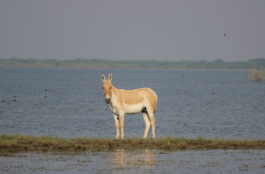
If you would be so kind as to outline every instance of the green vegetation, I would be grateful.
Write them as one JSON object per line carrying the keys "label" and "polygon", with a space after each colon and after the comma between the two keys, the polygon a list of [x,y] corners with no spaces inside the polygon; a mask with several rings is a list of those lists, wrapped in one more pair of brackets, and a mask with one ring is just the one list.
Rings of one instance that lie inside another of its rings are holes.
{"label": "green vegetation", "polygon": [[0,68],[58,68],[91,69],[110,69],[114,68],[127,69],[246,69],[261,68],[265,68],[265,59],[263,58],[252,59],[248,61],[241,61],[227,62],[219,59],[212,61],[158,61],[130,60],[124,61],[126,60],[114,61],[110,60],[90,59],[83,59],[79,58],[72,60],[67,60],[45,59],[42,60],[38,59],[28,59],[13,58],[9,59],[0,59]]}
{"label": "green vegetation", "polygon": [[12,153],[34,151],[38,151],[44,152],[48,151],[53,152],[80,152],[89,150],[92,151],[112,151],[118,149],[132,150],[143,149],[150,149],[167,150],[171,151],[176,150],[189,150],[212,149],[265,149],[265,140],[234,140],[212,139],[206,139],[199,137],[196,139],[179,138],[167,137],[156,139],[148,139],[144,140],[139,138],[131,138],[123,140],[118,140],[98,138],[89,139],[80,137],[81,138],[68,139],[53,137],[43,136],[39,137],[22,135],[4,135],[0,135],[0,155],[8,153]]}
{"label": "green vegetation", "polygon": [[249,77],[251,81],[254,81],[259,82],[265,79],[265,69],[254,69],[250,72]]}

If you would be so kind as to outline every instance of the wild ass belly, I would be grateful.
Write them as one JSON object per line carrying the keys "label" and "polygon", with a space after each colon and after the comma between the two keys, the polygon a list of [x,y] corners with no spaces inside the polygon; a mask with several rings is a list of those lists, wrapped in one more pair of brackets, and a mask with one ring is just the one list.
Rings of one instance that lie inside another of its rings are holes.
{"label": "wild ass belly", "polygon": [[142,104],[144,103],[141,103],[137,104],[133,104],[127,105],[129,104],[124,104],[124,112],[127,114],[135,114],[141,112],[142,112],[142,110],[146,107]]}

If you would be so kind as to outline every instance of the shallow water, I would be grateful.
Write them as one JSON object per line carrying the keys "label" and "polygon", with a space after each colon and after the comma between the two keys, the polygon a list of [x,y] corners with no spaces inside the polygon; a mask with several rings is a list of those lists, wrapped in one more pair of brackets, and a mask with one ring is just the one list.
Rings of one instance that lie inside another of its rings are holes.
{"label": "shallow water", "polygon": [[[114,137],[115,131],[113,117],[108,107],[105,103],[102,90],[101,73],[113,72],[113,84],[118,88],[132,89],[146,86],[154,89],[158,96],[158,102],[156,116],[157,125],[156,128],[156,133],[158,137],[171,136],[178,136],[192,138],[199,136],[207,138],[244,138],[251,139],[260,138],[265,139],[265,82],[258,83],[249,81],[248,76],[248,71],[196,71],[162,70],[70,70],[50,69],[46,70],[32,69],[0,69],[0,134],[4,133],[9,134],[29,134],[38,136],[43,135],[55,136],[71,138],[79,136],[90,137],[106,137],[110,138]],[[125,115],[125,137],[141,136],[144,130],[144,123],[142,115]]]}
{"label": "shallow water", "polygon": [[164,173],[196,173],[200,174],[211,173],[230,173],[237,174],[248,173],[263,174],[265,171],[265,150],[218,150],[196,151],[185,151],[167,152],[151,150],[145,149],[147,150],[135,151],[132,152],[123,150],[117,150],[113,152],[103,152],[97,153],[89,152],[77,155],[70,154],[68,155],[41,154],[29,153],[18,154],[14,156],[6,157],[0,157],[0,173],[18,173],[23,174],[32,173],[39,174],[44,173],[57,174],[62,173],[67,174],[74,173],[78,174],[89,173],[96,173],[100,174],[109,173],[113,173],[117,174],[122,173],[130,174],[141,173],[159,174]]}
{"label": "shallow water", "polygon": [[[156,133],[159,138],[167,135],[193,138],[199,136],[206,138],[241,138],[253,139],[257,138],[265,139],[265,82],[257,83],[248,81],[248,71],[187,71],[165,70],[57,70],[17,69],[0,69],[0,134],[29,134],[38,136],[43,135],[72,138],[77,136],[92,137],[114,137],[115,129],[112,115],[104,101],[101,85],[100,73],[113,72],[113,84],[119,88],[131,89],[148,86],[152,88],[157,92],[158,98],[156,117],[157,124]],[[71,154],[67,155],[46,153],[42,154],[34,153],[24,153],[11,156],[0,156],[0,173],[56,173],[165,173],[265,173],[265,150],[221,150],[165,152],[164,151],[146,150],[129,152],[124,150],[110,152]],[[144,130],[144,123],[142,115],[125,115],[125,137],[140,136]]]}

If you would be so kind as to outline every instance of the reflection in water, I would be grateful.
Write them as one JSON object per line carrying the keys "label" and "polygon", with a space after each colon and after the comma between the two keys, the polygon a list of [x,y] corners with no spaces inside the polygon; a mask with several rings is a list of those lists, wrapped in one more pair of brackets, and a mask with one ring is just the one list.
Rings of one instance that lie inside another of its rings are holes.
{"label": "reflection in water", "polygon": [[135,168],[149,169],[151,170],[156,163],[155,154],[155,150],[151,149],[144,149],[142,153],[142,151],[127,151],[123,149],[119,149],[114,152],[113,151],[112,162],[112,167],[115,169],[122,169]]}
{"label": "reflection in water", "polygon": [[46,153],[42,154],[36,153],[23,153],[12,156],[0,156],[0,174],[5,173],[13,173],[26,174],[30,173],[39,174],[47,173],[52,174],[103,174],[107,174],[111,173],[116,174],[125,174],[146,173],[151,174],[172,173],[194,173],[198,174],[213,173],[231,173],[235,174],[248,173],[256,173],[254,174],[264,173],[265,169],[265,150],[217,150],[189,151],[184,151],[164,152],[157,150],[145,150],[129,151],[121,149],[113,152],[90,152],[78,154],[56,154]]}

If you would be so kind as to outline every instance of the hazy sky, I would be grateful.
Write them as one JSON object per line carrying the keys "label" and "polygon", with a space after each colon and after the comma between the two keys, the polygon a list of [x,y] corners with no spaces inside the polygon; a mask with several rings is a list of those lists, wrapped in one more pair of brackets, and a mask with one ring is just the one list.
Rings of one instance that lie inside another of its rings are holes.
{"label": "hazy sky", "polygon": [[166,60],[214,60],[220,58],[224,60],[246,60],[250,58],[265,57],[265,0],[0,0],[0,58],[20,57],[25,58],[46,58],[69,59],[80,57],[85,58],[97,58],[118,60],[122,59]]}

